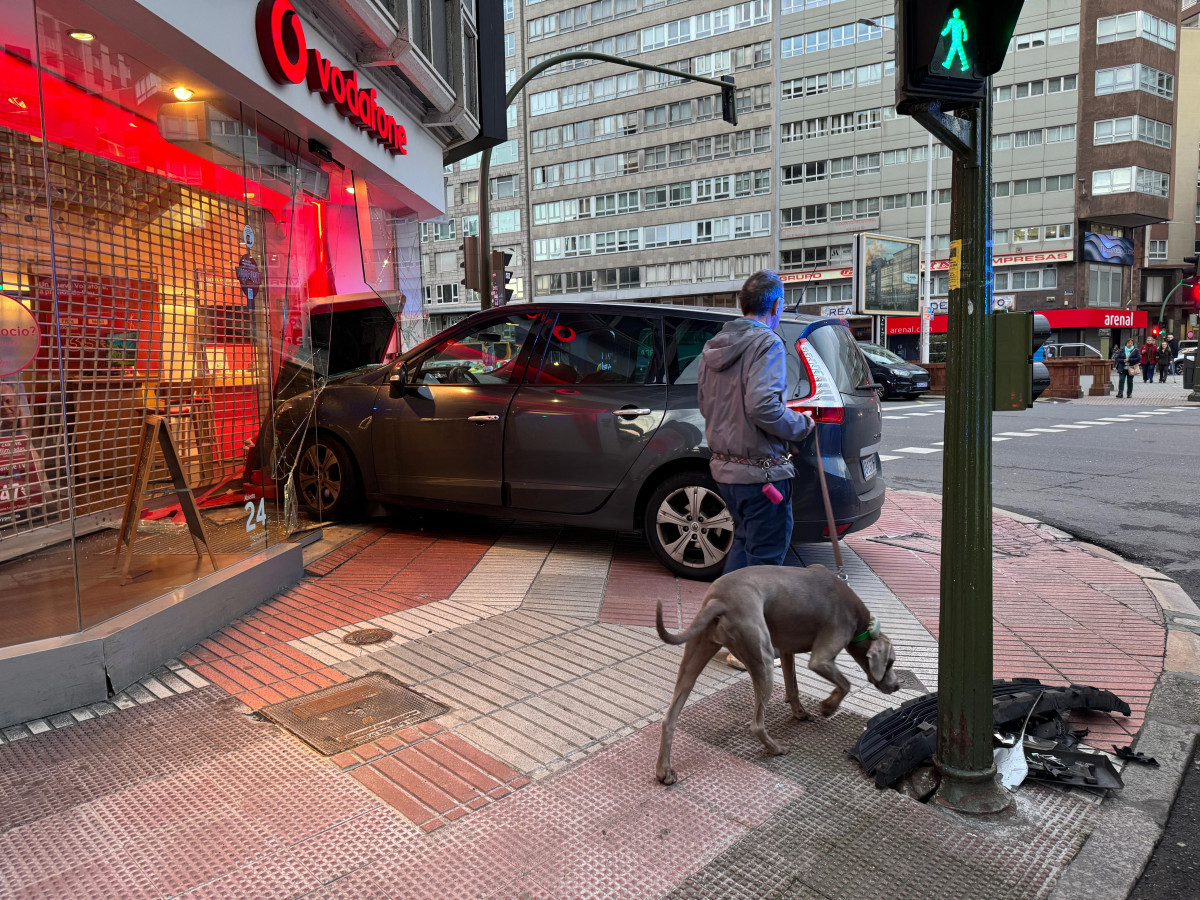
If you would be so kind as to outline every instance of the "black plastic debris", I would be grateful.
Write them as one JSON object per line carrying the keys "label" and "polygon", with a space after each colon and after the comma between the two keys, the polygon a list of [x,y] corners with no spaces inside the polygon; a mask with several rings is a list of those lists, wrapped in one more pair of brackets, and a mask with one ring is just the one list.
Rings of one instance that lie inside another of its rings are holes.
{"label": "black plastic debris", "polygon": [[[896,709],[877,714],[869,720],[863,734],[849,752],[875,780],[877,787],[888,787],[913,769],[930,761],[936,748],[937,694],[933,693],[906,702]],[[1130,713],[1130,707],[1113,693],[1090,686],[1072,685],[1065,687],[1045,686],[1035,678],[993,681],[993,713],[996,730],[1000,732],[1018,732],[1035,703],[1038,707],[1030,722],[1028,734],[1041,739],[1070,741],[1070,732],[1063,714],[1073,710]]]}
{"label": "black plastic debris", "polygon": [[1108,757],[1100,753],[1089,753],[1064,749],[1056,747],[1052,750],[1033,750],[1026,748],[1026,758],[1028,765],[1028,780],[1100,790],[1118,789],[1123,788],[1123,783]]}
{"label": "black plastic debris", "polygon": [[1137,752],[1133,751],[1131,746],[1119,747],[1112,744],[1115,755],[1121,759],[1136,762],[1154,767],[1159,767],[1158,761],[1154,758],[1148,756],[1141,752]]}

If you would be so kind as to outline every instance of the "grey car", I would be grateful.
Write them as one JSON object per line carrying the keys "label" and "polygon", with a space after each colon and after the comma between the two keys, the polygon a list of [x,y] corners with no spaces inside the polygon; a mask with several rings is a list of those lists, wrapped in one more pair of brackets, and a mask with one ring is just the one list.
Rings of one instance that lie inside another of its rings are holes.
{"label": "grey car", "polygon": [[[365,501],[623,531],[643,531],[655,555],[670,570],[688,578],[711,579],[719,575],[732,540],[732,520],[709,473],[703,421],[697,407],[696,379],[700,350],[736,313],[648,304],[547,302],[518,305],[477,313],[389,362],[343,374],[320,389],[291,398],[279,408],[274,427],[301,504],[313,515],[325,519],[351,517]],[[880,402],[865,359],[843,320],[787,314],[778,329],[788,349],[788,405],[811,412],[816,420],[839,534],[862,528],[878,519],[884,496],[877,451],[881,434]],[[827,533],[811,438],[800,449],[793,493],[797,542],[823,540]]]}

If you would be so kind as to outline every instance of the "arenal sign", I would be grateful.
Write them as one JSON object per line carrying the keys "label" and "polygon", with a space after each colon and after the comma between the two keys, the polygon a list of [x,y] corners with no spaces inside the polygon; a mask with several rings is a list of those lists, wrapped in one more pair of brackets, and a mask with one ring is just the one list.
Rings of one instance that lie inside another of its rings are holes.
{"label": "arenal sign", "polygon": [[260,0],[256,14],[256,33],[261,56],[271,76],[281,85],[296,84],[306,81],[310,90],[319,93],[326,103],[334,106],[357,127],[368,132],[392,153],[403,155],[407,153],[407,137],[405,129],[376,101],[376,88],[359,88],[357,72],[345,72],[322,55],[318,49],[308,47],[301,21],[290,0]]}

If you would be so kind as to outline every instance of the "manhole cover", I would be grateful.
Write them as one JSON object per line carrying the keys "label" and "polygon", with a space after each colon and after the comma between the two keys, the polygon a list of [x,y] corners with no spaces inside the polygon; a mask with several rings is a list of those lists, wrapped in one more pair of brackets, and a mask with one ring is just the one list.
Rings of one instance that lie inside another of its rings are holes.
{"label": "manhole cover", "polygon": [[898,677],[901,688],[918,691],[922,693],[929,693],[928,689],[911,670],[896,669],[895,672]]}
{"label": "manhole cover", "polygon": [[261,709],[260,714],[296,736],[322,754],[328,756],[365,744],[381,736],[438,716],[450,710],[445,705],[416,693],[385,673],[372,673],[347,682]]}
{"label": "manhole cover", "polygon": [[342,640],[345,644],[358,646],[383,643],[394,636],[392,632],[386,629],[378,628],[376,629],[362,629],[349,632],[343,636]]}

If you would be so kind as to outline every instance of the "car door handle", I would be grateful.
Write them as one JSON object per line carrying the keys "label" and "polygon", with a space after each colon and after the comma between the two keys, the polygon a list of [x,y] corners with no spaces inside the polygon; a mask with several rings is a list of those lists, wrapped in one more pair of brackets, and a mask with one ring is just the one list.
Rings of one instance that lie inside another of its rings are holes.
{"label": "car door handle", "polygon": [[612,415],[624,417],[626,416],[631,417],[643,416],[652,414],[652,410],[648,408],[627,408],[612,411]]}
{"label": "car door handle", "polygon": [[475,423],[482,423],[499,421],[500,417],[499,415],[476,415],[468,417],[467,421]]}

